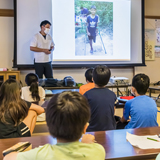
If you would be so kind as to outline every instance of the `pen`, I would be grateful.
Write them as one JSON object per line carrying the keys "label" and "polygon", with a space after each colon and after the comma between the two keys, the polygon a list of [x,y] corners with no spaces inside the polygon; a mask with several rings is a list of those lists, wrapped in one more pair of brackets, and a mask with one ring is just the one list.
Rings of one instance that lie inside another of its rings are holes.
{"label": "pen", "polygon": [[147,139],[152,140],[158,142],[160,142],[160,141],[152,138],[147,137]]}

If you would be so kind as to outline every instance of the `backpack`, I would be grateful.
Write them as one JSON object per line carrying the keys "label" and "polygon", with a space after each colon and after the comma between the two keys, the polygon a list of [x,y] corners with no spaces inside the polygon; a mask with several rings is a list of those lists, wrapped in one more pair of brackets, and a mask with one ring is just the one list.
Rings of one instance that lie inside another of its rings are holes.
{"label": "backpack", "polygon": [[63,80],[63,85],[66,87],[71,87],[75,86],[76,83],[75,83],[74,79],[70,76],[66,76]]}

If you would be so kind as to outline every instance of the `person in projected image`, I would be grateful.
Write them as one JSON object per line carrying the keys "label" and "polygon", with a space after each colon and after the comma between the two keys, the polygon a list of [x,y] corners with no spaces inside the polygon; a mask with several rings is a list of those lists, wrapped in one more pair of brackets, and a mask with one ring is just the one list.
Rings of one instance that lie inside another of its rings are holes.
{"label": "person in projected image", "polygon": [[89,10],[88,9],[83,7],[82,5],[80,9],[81,9],[81,16],[85,17],[89,15]]}
{"label": "person in projected image", "polygon": [[30,46],[30,50],[34,52],[34,63],[35,71],[39,78],[43,78],[43,74],[44,74],[46,78],[53,78],[52,66],[53,52],[55,45],[53,41],[51,36],[49,35],[51,24],[49,21],[45,20],[41,22],[40,26],[41,30],[38,33],[34,35],[33,39],[31,41]]}
{"label": "person in projected image", "polygon": [[98,27],[99,17],[100,16],[96,15],[96,6],[91,6],[90,10],[91,14],[87,16],[87,33],[90,43],[90,48],[91,46],[90,53],[93,54],[93,47],[92,40],[95,44],[96,40],[96,36],[98,32],[97,25]]}

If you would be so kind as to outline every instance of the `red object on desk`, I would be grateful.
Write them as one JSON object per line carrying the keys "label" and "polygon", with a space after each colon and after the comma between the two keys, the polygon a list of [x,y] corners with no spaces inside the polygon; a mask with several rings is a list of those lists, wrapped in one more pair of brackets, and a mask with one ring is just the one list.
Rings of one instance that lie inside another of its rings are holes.
{"label": "red object on desk", "polygon": [[130,100],[134,98],[134,96],[121,96],[120,99],[123,99]]}

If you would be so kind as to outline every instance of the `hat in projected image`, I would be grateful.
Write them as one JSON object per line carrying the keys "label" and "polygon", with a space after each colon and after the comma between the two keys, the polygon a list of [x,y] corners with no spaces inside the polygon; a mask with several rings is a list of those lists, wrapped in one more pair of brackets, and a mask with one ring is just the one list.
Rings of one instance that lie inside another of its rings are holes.
{"label": "hat in projected image", "polygon": [[96,6],[93,5],[93,7],[92,5],[90,9],[95,9],[96,11]]}

